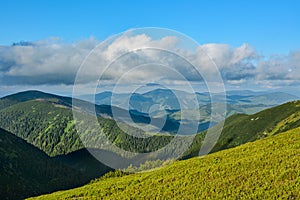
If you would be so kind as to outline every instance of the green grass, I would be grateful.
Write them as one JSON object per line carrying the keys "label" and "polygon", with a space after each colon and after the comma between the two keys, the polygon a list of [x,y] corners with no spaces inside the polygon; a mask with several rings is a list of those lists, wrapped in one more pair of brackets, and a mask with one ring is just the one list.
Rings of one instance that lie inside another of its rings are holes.
{"label": "green grass", "polygon": [[[252,115],[238,114],[231,116],[226,119],[223,128],[218,125],[211,128],[213,134],[222,128],[222,132],[216,144],[212,150],[212,152],[216,152],[222,150],[234,147],[250,142],[286,131],[300,126],[300,101],[294,101],[261,111]],[[203,132],[198,134],[189,150],[188,150],[182,158],[188,158],[192,157],[197,156],[201,147],[203,139],[206,133],[207,132]]]}
{"label": "green grass", "polygon": [[70,190],[56,192],[52,194],[39,197],[36,199],[126,199],[228,199],[300,199],[300,164],[299,160],[300,150],[300,127],[286,132],[237,147],[212,154],[183,161],[176,161],[170,165],[154,171],[147,172],[128,175],[121,177],[102,178],[82,187]]}

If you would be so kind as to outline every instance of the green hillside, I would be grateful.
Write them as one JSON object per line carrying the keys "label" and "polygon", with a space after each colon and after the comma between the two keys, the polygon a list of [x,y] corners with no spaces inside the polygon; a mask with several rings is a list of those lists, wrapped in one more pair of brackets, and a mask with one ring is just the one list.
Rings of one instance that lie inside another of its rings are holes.
{"label": "green hillside", "polygon": [[2,129],[0,129],[0,199],[21,199],[27,197],[64,189],[72,188],[86,183],[89,179],[83,174],[75,170],[55,161],[46,155],[46,154],[35,147],[29,144],[25,141]]}
{"label": "green hillside", "polygon": [[[6,108],[0,109],[0,127],[5,129],[24,139],[28,142],[39,148],[51,156],[66,154],[84,148],[84,147],[77,133],[72,111],[69,107],[57,102],[57,99],[36,99],[14,104]],[[157,136],[146,138],[139,138],[135,139],[133,135],[141,133],[142,134],[141,130],[124,124],[122,127],[127,129],[129,134],[127,134],[117,126],[115,121],[107,118],[99,117],[98,119],[101,129],[112,142],[123,149],[138,152],[145,152],[154,150],[168,143],[172,137],[168,136],[161,137]],[[101,148],[101,138],[97,132],[97,125],[93,124],[86,124],[87,130],[85,130],[86,134],[91,137],[85,137],[85,142],[95,144],[90,148]],[[86,115],[87,119],[89,116],[87,113]],[[84,120],[85,122],[89,120]],[[132,142],[134,140],[137,142]]]}
{"label": "green hillside", "polygon": [[[65,108],[72,109],[73,100],[76,102],[76,107],[79,107],[81,113],[83,111],[89,113],[93,112],[93,108],[95,108],[96,115],[101,117],[108,118],[112,118],[117,121],[134,121],[135,123],[150,124],[151,120],[148,114],[144,113],[134,110],[129,110],[130,117],[128,117],[128,111],[121,108],[108,105],[95,105],[83,100],[77,99],[72,99],[71,97],[66,97],[42,92],[38,91],[26,91],[13,94],[0,98],[0,110],[25,102],[32,101],[32,100],[39,101],[45,100],[54,103],[58,106],[64,107]],[[178,130],[179,122],[168,118],[165,125],[162,129],[169,132],[175,132]],[[158,118],[154,119],[158,124],[165,119]],[[112,108],[114,111],[114,115],[113,117]]]}
{"label": "green hillside", "polygon": [[293,101],[285,104],[261,111],[261,112],[251,115],[236,115],[229,118],[225,121],[225,125],[222,132],[222,135],[219,140],[217,146],[215,146],[214,151],[216,151],[240,145],[246,141],[254,141],[258,139],[266,137],[270,135],[277,134],[300,126],[300,101]]}
{"label": "green hillside", "polygon": [[[295,128],[300,126],[300,101],[293,101],[285,104],[268,109],[262,111],[252,115],[236,114],[226,119],[222,131],[221,135],[216,144],[212,150],[212,152],[216,152],[220,150],[226,149],[238,146],[245,143],[250,142],[276,134]],[[190,149],[186,153],[182,158],[188,158],[193,157],[198,155],[204,137],[207,132],[202,132],[196,136],[194,141]],[[218,124],[212,128],[212,133],[214,133],[221,128]]]}
{"label": "green hillside", "polygon": [[24,139],[28,142],[41,149],[49,155],[53,156],[61,154],[65,154],[82,148],[84,147],[76,133],[75,127],[71,126],[72,120],[72,112],[71,110],[51,101],[41,100],[32,100],[16,104],[1,110],[0,111],[0,127],[5,129]]}
{"label": "green hillside", "polygon": [[49,98],[63,99],[63,98],[56,95],[46,93],[38,91],[23,91],[25,92],[20,92],[15,94],[9,95],[5,97],[0,99],[0,110],[2,109],[18,103],[28,101],[30,100],[44,98],[42,99]]}
{"label": "green hillside", "polygon": [[183,161],[177,161],[166,167],[153,171],[128,175],[122,177],[102,178],[82,187],[70,190],[57,192],[52,194],[39,197],[37,199],[92,199],[152,199],[156,198],[163,199],[256,199],[300,199],[300,165],[299,161],[300,149],[300,127],[274,136],[234,148],[222,151],[202,157],[193,158]]}
{"label": "green hillside", "polygon": [[[54,163],[61,171],[53,174],[52,168],[45,168],[44,174],[51,173],[50,179],[61,180],[52,177],[59,176],[67,170],[71,173],[75,173],[79,174],[76,181],[72,175],[72,183],[66,182],[71,179],[66,179],[62,181],[54,187],[50,186],[43,182],[36,182],[32,179],[32,186],[28,182],[32,177],[27,177],[22,173],[17,173],[18,168],[10,173],[17,175],[16,180],[22,179],[27,186],[15,194],[27,195],[27,190],[29,195],[36,195],[47,192],[81,185],[94,178],[100,177],[103,173],[113,170],[108,167],[100,163],[93,157],[89,153],[85,148],[77,133],[71,107],[71,98],[58,96],[34,91],[30,91],[9,96],[0,99],[0,127],[7,130],[31,144],[37,147],[53,158],[50,158],[42,152],[45,157],[50,163]],[[238,146],[242,144],[264,138],[272,137],[277,134],[300,126],[300,101],[294,101],[250,115],[237,114],[227,118],[220,138],[212,151],[214,152]],[[110,119],[111,109],[107,106],[100,106],[96,108],[98,115],[98,121],[101,127],[101,134],[95,126],[95,124],[91,124],[86,121],[83,140],[91,144],[90,148],[94,148],[100,155],[105,154],[109,155],[114,153],[107,149],[107,152],[102,150],[102,146],[101,138],[105,136],[113,143],[122,149],[132,152],[152,152],[166,145],[172,140],[173,136],[157,134],[146,138],[137,138],[133,135],[140,134],[150,134],[143,132],[139,129],[123,124],[123,130],[121,130],[114,120]],[[190,149],[182,156],[182,159],[198,156],[199,150],[203,142],[206,132],[202,132],[197,134]],[[1,151],[0,155],[3,159],[3,162],[10,166],[9,162],[19,162],[23,160],[17,157],[15,161],[11,161],[5,157],[11,151]],[[1,174],[0,184],[11,184],[10,180],[5,175]],[[140,160],[147,161],[148,157],[132,158],[132,165]],[[158,166],[165,161],[155,162],[146,165]],[[136,118],[139,122],[146,119],[136,114]],[[219,125],[212,127],[213,133],[220,128]],[[27,155],[26,159],[31,161],[34,158]],[[87,112],[83,117],[88,119],[90,116]],[[31,162],[35,166],[44,166],[37,163]],[[131,163],[124,163],[125,167]],[[6,193],[12,190],[5,189]],[[121,113],[125,111],[120,109]],[[13,147],[7,147],[8,150]],[[151,160],[155,160],[154,156]]]}

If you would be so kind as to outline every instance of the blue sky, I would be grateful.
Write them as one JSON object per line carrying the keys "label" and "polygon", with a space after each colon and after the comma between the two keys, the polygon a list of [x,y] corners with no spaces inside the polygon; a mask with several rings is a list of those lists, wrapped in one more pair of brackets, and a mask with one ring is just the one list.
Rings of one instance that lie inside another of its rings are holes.
{"label": "blue sky", "polygon": [[[196,40],[204,50],[210,52],[219,66],[223,78],[228,89],[252,89],[256,90],[273,89],[279,89],[287,91],[296,91],[300,94],[300,8],[300,0],[290,0],[259,0],[244,1],[238,0],[224,0],[164,1],[160,0],[140,1],[80,0],[74,1],[50,0],[46,1],[34,0],[2,0],[0,4],[0,22],[1,26],[0,37],[0,95],[27,89],[36,89],[63,94],[71,94],[72,86],[76,72],[86,53],[95,47],[96,43],[104,40],[112,35],[134,28],[149,27],[160,27],[176,30]],[[30,48],[20,44],[15,48],[10,45],[22,41],[27,41],[31,44]]]}
{"label": "blue sky", "polygon": [[53,36],[58,37],[66,41],[74,41],[93,36],[98,39],[102,40],[109,36],[126,30],[130,28],[147,27],[163,27],[173,29],[189,35],[200,43],[225,43],[234,46],[238,46],[244,43],[248,43],[255,47],[257,51],[265,55],[269,55],[275,53],[285,53],[299,48],[300,41],[299,37],[300,33],[300,15],[299,17],[300,4],[298,0],[267,1],[256,0],[246,1],[219,0],[207,1],[202,0],[188,1],[163,1],[159,0],[143,1],[112,1],[108,0],[100,1],[79,0],[75,2],[55,0],[50,1],[30,0],[23,1],[9,0],[2,0],[0,8],[0,25],[1,23],[0,42],[1,45],[6,45],[23,40],[28,41],[32,41],[44,39]]}

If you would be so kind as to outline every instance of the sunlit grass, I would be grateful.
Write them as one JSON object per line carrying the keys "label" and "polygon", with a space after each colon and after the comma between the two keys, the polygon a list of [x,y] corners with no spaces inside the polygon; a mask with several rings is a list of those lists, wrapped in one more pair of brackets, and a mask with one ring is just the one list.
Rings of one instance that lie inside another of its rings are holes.
{"label": "sunlit grass", "polygon": [[76,199],[74,198],[95,199],[101,198],[110,199],[152,199],[156,198],[161,199],[222,199],[226,198],[231,199],[300,199],[300,128],[299,128],[254,142],[248,143],[244,145],[205,156],[182,161],[176,161],[170,165],[153,171],[142,173],[132,174],[121,177],[111,177],[95,181],[82,187],[71,190],[57,192],[49,195],[38,197],[38,199]]}

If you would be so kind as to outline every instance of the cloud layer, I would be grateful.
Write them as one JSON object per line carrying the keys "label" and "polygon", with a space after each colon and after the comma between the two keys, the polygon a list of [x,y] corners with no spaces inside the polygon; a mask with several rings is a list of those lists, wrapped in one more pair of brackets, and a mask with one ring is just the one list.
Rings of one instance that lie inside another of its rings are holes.
{"label": "cloud layer", "polygon": [[[98,77],[98,73],[104,72],[103,81],[111,84],[116,81],[121,80],[127,83],[136,82],[154,83],[160,80],[178,82],[184,78],[189,81],[203,81],[198,72],[207,73],[213,76],[215,75],[211,68],[211,60],[203,59],[209,56],[217,66],[225,83],[233,85],[246,83],[251,84],[257,84],[266,83],[270,87],[274,86],[299,84],[300,76],[300,51],[293,51],[286,55],[274,55],[267,59],[260,55],[248,44],[242,44],[241,46],[234,48],[226,44],[206,44],[198,46],[196,50],[181,49],[177,37],[172,36],[154,39],[144,34],[138,35],[124,35],[97,49],[93,53],[97,56],[93,59],[86,60],[85,76],[80,81],[85,84]],[[70,85],[74,84],[75,77],[78,70],[86,57],[99,43],[96,39],[92,38],[69,44],[63,42],[56,38],[52,38],[47,40],[34,42],[25,42],[15,43],[11,46],[0,46],[0,81],[1,85]],[[182,57],[182,55],[194,64],[196,64],[195,68]],[[174,49],[173,53],[163,50],[165,49]],[[113,62],[107,70],[107,64]],[[136,50],[142,47],[144,50]]]}

